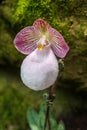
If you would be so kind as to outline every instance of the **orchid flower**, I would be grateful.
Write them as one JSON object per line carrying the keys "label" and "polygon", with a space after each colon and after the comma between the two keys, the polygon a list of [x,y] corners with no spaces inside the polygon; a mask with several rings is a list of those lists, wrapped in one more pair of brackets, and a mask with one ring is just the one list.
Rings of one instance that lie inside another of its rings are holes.
{"label": "orchid flower", "polygon": [[59,69],[58,62],[56,58],[56,56],[63,58],[65,57],[69,49],[69,48],[64,39],[62,35],[55,29],[50,26],[47,22],[42,19],[37,19],[32,26],[30,26],[26,27],[19,32],[16,36],[14,40],[14,44],[17,50],[24,54],[28,55],[23,61],[22,65],[21,66],[21,78],[24,84],[30,88],[34,90],[42,90],[51,86],[56,80],[58,75]]}

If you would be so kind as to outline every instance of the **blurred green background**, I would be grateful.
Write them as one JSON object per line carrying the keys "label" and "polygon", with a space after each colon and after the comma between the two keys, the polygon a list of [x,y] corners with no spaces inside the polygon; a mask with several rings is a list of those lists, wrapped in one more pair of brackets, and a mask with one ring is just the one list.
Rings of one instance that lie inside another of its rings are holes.
{"label": "blurred green background", "polygon": [[55,92],[56,94],[56,98],[52,109],[56,119],[58,119],[63,116],[66,116],[68,112],[71,114],[78,111],[87,111],[87,0],[1,0],[0,3],[0,130],[28,130],[28,125],[26,117],[26,112],[28,108],[36,109],[38,112],[39,106],[43,101],[43,97],[42,96],[44,92],[49,90],[35,92],[24,86],[20,78],[20,67],[23,60],[25,56],[18,52],[13,45],[13,41],[16,34],[23,28],[27,26],[31,26],[37,18],[42,18],[46,20],[49,24],[60,32],[64,37],[67,43],[70,47],[70,51],[64,59],[65,67],[63,71],[61,70],[59,74],[58,80]]}

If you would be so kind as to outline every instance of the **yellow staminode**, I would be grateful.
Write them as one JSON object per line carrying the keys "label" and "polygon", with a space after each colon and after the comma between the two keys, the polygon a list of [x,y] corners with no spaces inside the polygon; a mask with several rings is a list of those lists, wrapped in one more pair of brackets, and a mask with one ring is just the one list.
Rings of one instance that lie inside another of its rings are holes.
{"label": "yellow staminode", "polygon": [[43,49],[43,48],[42,44],[39,44],[38,46],[38,50],[42,51]]}

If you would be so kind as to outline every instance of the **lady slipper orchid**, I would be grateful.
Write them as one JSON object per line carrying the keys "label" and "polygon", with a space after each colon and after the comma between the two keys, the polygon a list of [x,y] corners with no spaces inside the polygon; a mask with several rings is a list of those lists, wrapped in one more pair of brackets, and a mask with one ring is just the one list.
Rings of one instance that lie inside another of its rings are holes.
{"label": "lady slipper orchid", "polygon": [[58,64],[58,60],[57,62],[56,56],[63,58],[65,57],[69,49],[69,48],[64,39],[62,35],[56,30],[50,26],[47,22],[42,19],[37,19],[32,26],[30,26],[26,27],[19,32],[16,36],[14,40],[14,44],[17,50],[24,54],[28,55],[24,60],[21,66],[21,78],[24,84],[30,88],[34,90],[42,90],[51,86],[56,81],[58,74],[59,69]]}

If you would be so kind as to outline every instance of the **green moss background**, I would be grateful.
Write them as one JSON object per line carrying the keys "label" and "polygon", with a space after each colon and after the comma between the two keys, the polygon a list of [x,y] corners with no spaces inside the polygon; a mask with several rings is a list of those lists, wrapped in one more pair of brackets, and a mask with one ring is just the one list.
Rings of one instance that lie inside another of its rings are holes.
{"label": "green moss background", "polygon": [[[57,116],[61,114],[62,112],[65,113],[78,109],[86,109],[87,111],[86,100],[86,95],[84,99],[84,96],[82,96],[87,94],[87,0],[1,0],[0,3],[0,111],[1,125],[2,123],[0,130],[21,130],[28,129],[26,117],[26,112],[28,107],[38,109],[39,105],[42,101],[41,95],[42,97],[43,92],[34,92],[23,85],[20,79],[20,67],[21,63],[25,56],[16,50],[13,44],[13,41],[16,34],[23,28],[27,26],[31,26],[36,19],[41,18],[42,18],[47,21],[50,25],[56,29],[62,34],[70,48],[70,50],[64,60],[65,66],[64,70],[60,71],[59,75],[56,89],[56,93],[57,97],[55,101],[56,106],[54,108],[53,106],[53,111]],[[35,106],[34,102],[38,102]],[[73,90],[73,95],[72,93]]]}

